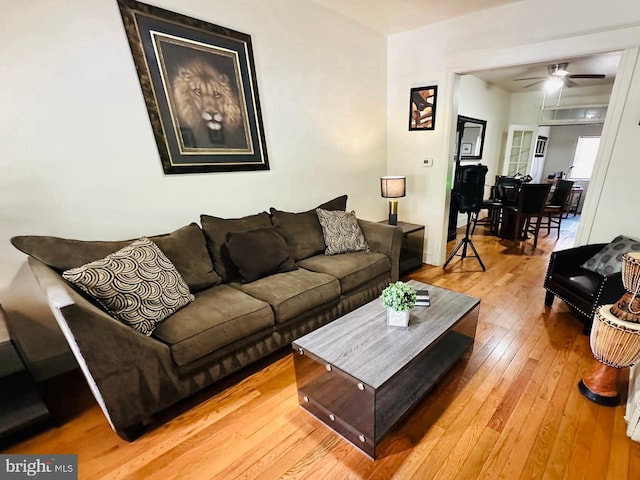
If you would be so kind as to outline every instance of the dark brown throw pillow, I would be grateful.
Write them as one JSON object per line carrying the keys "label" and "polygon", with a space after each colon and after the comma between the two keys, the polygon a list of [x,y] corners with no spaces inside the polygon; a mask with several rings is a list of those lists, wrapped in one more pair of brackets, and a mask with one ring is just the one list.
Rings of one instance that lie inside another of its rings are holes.
{"label": "dark brown throw pillow", "polygon": [[200,216],[203,231],[205,235],[210,256],[213,260],[213,265],[215,270],[222,278],[225,284],[239,279],[237,269],[230,258],[226,243],[227,234],[257,229],[260,228],[272,227],[271,219],[267,211],[257,214],[234,219],[227,219],[203,214]]}
{"label": "dark brown throw pillow", "polygon": [[235,233],[231,232],[227,234],[226,247],[233,262],[241,276],[243,283],[248,283],[275,273],[281,273],[297,269],[294,261],[289,252],[287,244],[282,236],[275,227],[269,227]]}
{"label": "dark brown throw pillow", "polygon": [[[280,230],[290,249],[291,254],[295,261],[301,260],[317,254],[323,253],[326,247],[324,242],[323,231],[319,221],[315,208],[306,212],[296,213],[284,212],[271,207],[270,211],[273,223]],[[343,195],[324,203],[316,208],[331,211],[340,210],[344,211],[346,209],[347,195]]]}

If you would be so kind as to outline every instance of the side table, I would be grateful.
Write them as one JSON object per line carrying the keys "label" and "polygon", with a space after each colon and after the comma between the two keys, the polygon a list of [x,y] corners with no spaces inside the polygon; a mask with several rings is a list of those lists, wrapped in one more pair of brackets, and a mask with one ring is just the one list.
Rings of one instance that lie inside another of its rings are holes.
{"label": "side table", "polygon": [[4,322],[4,313],[0,305],[0,441],[24,429],[49,418],[49,411],[40,396],[35,383],[30,373],[26,368],[13,343],[10,338]]}
{"label": "side table", "polygon": [[578,185],[574,185],[568,197],[563,218],[568,218],[569,214],[573,213],[574,218],[577,215],[583,191],[582,187]]}
{"label": "side table", "polygon": [[[425,226],[406,222],[398,221],[397,226],[401,228],[403,233],[403,238],[400,256],[400,260],[399,271],[401,275],[408,272],[416,269],[422,266],[423,260],[423,250],[424,244]],[[383,223],[388,224],[388,221],[381,221],[377,223]]]}

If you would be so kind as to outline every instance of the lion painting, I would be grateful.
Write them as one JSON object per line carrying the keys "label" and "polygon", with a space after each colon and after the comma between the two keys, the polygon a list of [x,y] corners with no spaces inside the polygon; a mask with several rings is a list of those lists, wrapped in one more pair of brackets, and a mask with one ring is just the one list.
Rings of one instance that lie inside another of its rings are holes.
{"label": "lion painting", "polygon": [[209,147],[218,148],[247,148],[247,144],[238,95],[231,88],[228,76],[219,72],[210,64],[200,59],[193,59],[180,65],[172,83],[172,91],[183,141],[185,147],[205,148]]}

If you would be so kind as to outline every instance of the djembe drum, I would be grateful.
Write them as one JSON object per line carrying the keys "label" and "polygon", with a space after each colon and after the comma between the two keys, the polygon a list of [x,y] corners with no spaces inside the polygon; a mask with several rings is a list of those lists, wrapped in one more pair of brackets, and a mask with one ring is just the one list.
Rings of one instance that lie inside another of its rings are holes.
{"label": "djembe drum", "polygon": [[620,395],[618,391],[618,381],[620,369],[631,366],[640,360],[640,300],[638,296],[640,289],[640,252],[631,252],[623,255],[623,264],[622,279],[626,292],[615,305],[603,305],[599,307],[595,315],[590,338],[590,344],[594,357],[599,362],[595,364],[590,373],[581,380],[578,385],[581,393],[586,397],[598,404],[608,406],[617,406],[620,401]]}

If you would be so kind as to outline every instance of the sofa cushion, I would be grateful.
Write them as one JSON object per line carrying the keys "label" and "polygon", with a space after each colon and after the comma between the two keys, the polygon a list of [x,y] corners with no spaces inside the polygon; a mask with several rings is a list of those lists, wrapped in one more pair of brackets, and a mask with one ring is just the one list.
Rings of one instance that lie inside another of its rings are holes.
{"label": "sofa cushion", "polygon": [[[192,223],[169,234],[147,237],[159,247],[173,264],[189,287],[192,292],[197,292],[221,282],[221,278],[215,272],[206,245],[204,234],[196,223]],[[102,258],[130,244],[135,240],[112,241],[87,241],[67,239],[49,236],[19,236],[11,239],[11,243],[19,250],[41,261],[60,273],[66,270],[77,267]]]}
{"label": "sofa cushion", "polygon": [[285,322],[317,306],[325,304],[338,299],[340,295],[340,286],[337,279],[327,274],[314,272],[303,269],[298,269],[290,272],[276,274],[247,284],[236,284],[239,289],[254,297],[269,303],[274,311],[276,322]]}
{"label": "sofa cushion", "polygon": [[318,208],[316,211],[323,231],[324,241],[326,246],[325,255],[331,255],[350,252],[368,251],[369,247],[356,218],[355,212],[339,211],[328,211]]}
{"label": "sofa cushion", "polygon": [[383,274],[390,272],[391,268],[391,263],[389,257],[383,254],[371,252],[358,252],[360,253],[339,254],[330,256],[324,255],[318,255],[298,262],[299,267],[316,272],[325,273],[337,278],[340,283],[342,293],[348,292]]}
{"label": "sofa cushion", "polygon": [[297,268],[293,259],[289,253],[289,249],[283,237],[275,226],[241,232],[228,233],[226,245],[231,259],[242,278],[243,283],[248,283],[272,274],[291,271]]}
{"label": "sofa cushion", "polygon": [[158,323],[195,299],[183,279],[170,261],[158,247],[148,239],[142,238],[100,260],[63,272],[63,277],[94,298],[119,320],[146,335],[150,335]]}
{"label": "sofa cushion", "polygon": [[220,348],[242,339],[258,331],[274,325],[273,314],[269,305],[227,285],[219,285],[196,294],[195,301],[168,318],[157,327],[152,335],[170,346],[172,356],[177,365],[184,366]]}
{"label": "sofa cushion", "polygon": [[591,301],[595,298],[602,280],[602,276],[583,268],[580,273],[576,273],[565,275],[555,273],[552,278],[559,284],[564,286],[573,292],[577,294],[586,300]]}
{"label": "sofa cushion", "polygon": [[[279,229],[290,248],[291,254],[295,261],[298,261],[324,251],[325,247],[324,239],[322,229],[315,208],[306,212],[296,213],[284,212],[271,207],[270,211],[274,225]],[[343,195],[324,203],[316,208],[321,208],[329,211],[346,209],[347,195]]]}
{"label": "sofa cushion", "polygon": [[221,278],[214,270],[212,261],[206,246],[205,236],[201,228],[195,222],[170,234],[149,237],[167,256],[174,264],[190,288],[192,292],[197,292],[218,284],[222,282]]}
{"label": "sofa cushion", "polygon": [[228,219],[202,214],[200,218],[210,255],[213,260],[213,265],[215,270],[222,278],[224,282],[236,281],[241,278],[236,268],[231,259],[226,245],[228,233],[232,233],[245,231],[272,226],[270,216],[266,211],[258,214],[235,219]]}
{"label": "sofa cushion", "polygon": [[640,242],[634,239],[621,235],[619,235],[601,250],[588,260],[581,266],[586,269],[602,275],[610,275],[616,273],[621,272],[622,268],[622,258],[624,254],[630,251],[640,251]]}

